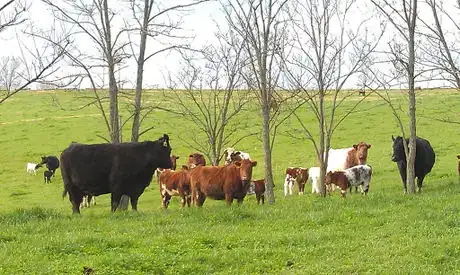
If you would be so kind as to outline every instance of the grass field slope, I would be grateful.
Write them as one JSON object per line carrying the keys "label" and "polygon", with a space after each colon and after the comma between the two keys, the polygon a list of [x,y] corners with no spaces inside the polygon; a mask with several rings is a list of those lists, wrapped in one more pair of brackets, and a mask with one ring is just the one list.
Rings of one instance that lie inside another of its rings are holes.
{"label": "grass field slope", "polygon": [[[369,96],[338,128],[332,141],[332,148],[348,147],[360,141],[370,142],[368,161],[374,171],[368,196],[352,194],[343,200],[338,192],[324,198],[309,193],[284,197],[283,190],[284,171],[287,166],[317,166],[312,145],[302,137],[295,119],[288,119],[281,128],[273,149],[276,204],[259,206],[253,196],[247,197],[242,205],[227,207],[224,202],[207,200],[202,208],[180,208],[178,199],[174,197],[167,211],[162,210],[159,189],[155,179],[139,199],[138,212],[131,211],[110,213],[110,195],[98,196],[97,205],[82,210],[82,215],[73,215],[68,197],[62,199],[63,184],[59,169],[49,185],[43,182],[43,167],[36,176],[26,174],[26,162],[39,162],[43,155],[58,155],[73,141],[88,143],[103,143],[97,135],[107,136],[103,121],[96,107],[78,108],[86,103],[85,92],[26,92],[19,94],[0,106],[0,274],[82,274],[84,266],[92,268],[95,274],[357,274],[365,273],[384,274],[460,274],[460,181],[457,171],[456,155],[460,153],[459,124],[448,124],[435,119],[454,119],[459,121],[460,93],[440,90],[418,91],[418,106],[417,134],[431,142],[436,154],[435,166],[425,179],[423,193],[415,195],[404,195],[396,164],[391,162],[392,144],[391,135],[399,135],[399,129],[389,107],[375,95]],[[177,165],[184,163],[187,155],[195,151],[186,144],[187,137],[192,135],[205,138],[198,128],[169,113],[155,111],[144,127],[155,125],[141,140],[156,139],[164,133],[170,134],[173,154],[181,156]],[[252,136],[234,147],[249,153],[259,163],[252,174],[255,179],[262,178],[264,170],[261,137]],[[238,115],[242,123],[241,132],[257,130],[261,123],[255,102]],[[299,115],[312,130],[318,128],[312,115],[305,107]],[[395,91],[390,94],[405,111],[406,103],[403,94]],[[162,102],[162,93],[150,92],[145,100]],[[356,95],[344,101],[342,113],[360,98]],[[126,108],[128,102],[121,101],[122,117],[129,117]],[[123,137],[131,136],[127,128]]]}

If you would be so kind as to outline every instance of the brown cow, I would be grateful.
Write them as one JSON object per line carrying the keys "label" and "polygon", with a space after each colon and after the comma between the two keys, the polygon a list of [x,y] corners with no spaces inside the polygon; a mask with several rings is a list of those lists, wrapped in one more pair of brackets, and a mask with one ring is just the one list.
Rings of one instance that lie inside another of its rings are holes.
{"label": "brown cow", "polygon": [[257,202],[259,205],[261,201],[261,203],[264,204],[265,183],[265,182],[264,178],[259,180],[257,180],[251,181],[251,185],[255,186],[254,187],[254,191],[256,196]]}
{"label": "brown cow", "polygon": [[159,184],[160,192],[162,199],[162,207],[167,208],[169,204],[170,200],[172,196],[180,196],[182,200],[181,201],[181,207],[184,207],[186,202],[190,208],[191,199],[190,182],[190,178],[189,169],[187,165],[183,165],[181,170],[176,171],[169,169],[165,169],[160,173],[159,180]]}
{"label": "brown cow", "polygon": [[326,174],[325,178],[325,182],[326,188],[330,196],[330,193],[336,188],[331,184],[334,184],[341,189],[341,194],[343,198],[345,198],[347,190],[348,189],[350,185],[344,171],[330,171]]}
{"label": "brown cow", "polygon": [[190,169],[194,168],[199,165],[206,166],[206,161],[203,154],[199,153],[196,152],[189,155],[188,163],[187,164]]}
{"label": "brown cow", "polygon": [[460,178],[460,155],[457,155],[458,163],[458,172]]}
{"label": "brown cow", "polygon": [[288,191],[291,196],[294,183],[294,181],[298,183],[299,194],[303,194],[304,192],[305,185],[307,181],[309,176],[307,168],[294,167],[290,167],[286,169],[286,178],[285,176],[284,192],[286,197],[288,193]]}
{"label": "brown cow", "polygon": [[257,165],[257,161],[244,160],[238,161],[225,166],[198,166],[191,170],[190,174],[191,178],[192,198],[194,202],[197,206],[201,207],[207,197],[218,200],[226,200],[227,205],[232,205],[233,199],[237,199],[238,203],[242,203],[245,196],[246,196],[252,176],[252,168]]}

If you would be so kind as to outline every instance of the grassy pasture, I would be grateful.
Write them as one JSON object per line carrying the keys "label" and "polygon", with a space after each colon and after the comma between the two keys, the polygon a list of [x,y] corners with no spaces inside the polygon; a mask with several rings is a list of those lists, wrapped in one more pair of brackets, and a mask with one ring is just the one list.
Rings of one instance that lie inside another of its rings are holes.
{"label": "grassy pasture", "polygon": [[[381,274],[460,273],[460,184],[456,169],[456,155],[460,152],[459,129],[457,125],[439,122],[426,117],[459,119],[460,94],[449,91],[424,91],[418,92],[418,113],[424,115],[418,119],[418,134],[432,142],[437,158],[433,171],[426,177],[423,194],[404,196],[397,169],[391,161],[391,135],[397,135],[399,130],[389,108],[375,95],[370,96],[337,129],[332,144],[334,148],[348,147],[361,140],[372,144],[367,160],[374,170],[369,196],[353,195],[343,201],[338,193],[326,198],[308,194],[283,198],[283,172],[286,167],[295,165],[309,167],[317,165],[310,142],[301,139],[295,119],[288,119],[281,128],[274,149],[274,163],[276,204],[257,206],[254,196],[248,197],[241,206],[226,207],[224,202],[207,200],[202,209],[180,209],[178,199],[173,199],[167,212],[161,209],[158,187],[154,180],[139,199],[139,212],[110,213],[109,195],[98,196],[96,206],[83,210],[80,216],[72,215],[68,198],[62,199],[62,182],[60,170],[50,184],[43,184],[43,168],[37,176],[25,175],[25,162],[38,162],[41,155],[58,154],[72,141],[91,143],[103,142],[96,135],[106,135],[103,122],[96,108],[77,109],[89,99],[75,99],[86,92],[25,92],[0,105],[0,164],[0,274],[80,274],[85,266],[93,268],[97,274],[248,274],[377,273]],[[143,139],[155,139],[164,133],[170,134],[174,154],[181,156],[179,165],[192,150],[183,140],[192,134],[205,138],[194,126],[167,113],[156,112],[148,126],[156,125]],[[263,158],[260,139],[256,135],[243,141],[237,148],[249,152],[254,159],[260,161],[253,174],[256,179],[263,177]],[[256,131],[261,123],[256,106],[252,103],[239,117],[244,123],[241,131]],[[300,115],[313,130],[315,126],[312,114],[304,110]],[[401,93],[395,91],[391,96],[405,108],[406,104]],[[150,92],[145,100],[162,101],[161,94]],[[354,96],[345,101],[342,110],[350,107],[360,97]],[[58,108],[53,96],[68,110]],[[123,137],[128,138],[131,134],[126,130]],[[125,108],[126,101],[121,101],[121,108]],[[164,102],[172,106],[175,102]]]}

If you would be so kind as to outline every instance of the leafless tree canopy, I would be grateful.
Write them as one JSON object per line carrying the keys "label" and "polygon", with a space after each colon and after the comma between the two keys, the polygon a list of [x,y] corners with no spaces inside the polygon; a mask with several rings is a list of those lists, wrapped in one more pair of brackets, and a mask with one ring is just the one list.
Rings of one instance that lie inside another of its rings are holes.
{"label": "leafless tree canopy", "polygon": [[0,4],[0,33],[6,29],[13,26],[18,25],[26,21],[24,15],[27,9],[27,5],[24,1],[20,0],[9,0],[4,3]]}
{"label": "leafless tree canopy", "polygon": [[0,62],[0,89],[8,91],[12,91],[13,89],[18,87],[21,83],[20,74],[20,70],[21,62],[19,58],[12,56],[6,57],[1,57]]}

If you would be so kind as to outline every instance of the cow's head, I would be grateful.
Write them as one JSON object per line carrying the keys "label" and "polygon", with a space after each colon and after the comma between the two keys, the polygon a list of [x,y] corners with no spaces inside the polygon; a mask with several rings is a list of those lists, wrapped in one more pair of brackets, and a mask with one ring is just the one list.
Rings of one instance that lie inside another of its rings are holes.
{"label": "cow's head", "polygon": [[169,141],[169,137],[166,133],[155,142],[154,142],[156,146],[155,147],[155,151],[153,152],[154,156],[157,160],[158,164],[158,167],[161,168],[170,169],[172,166],[170,154],[172,149],[171,149]]}
{"label": "cow's head", "polygon": [[404,147],[403,143],[403,139],[401,136],[397,136],[395,139],[392,135],[393,147],[393,153],[391,159],[394,162],[405,161],[406,159]]}
{"label": "cow's head", "polygon": [[334,172],[330,171],[326,173],[324,181],[325,184],[328,185],[333,183],[333,173]]}
{"label": "cow's head", "polygon": [[204,166],[206,165],[206,161],[203,155],[204,154],[198,153],[194,153],[189,155],[188,164],[188,165],[190,169],[194,168],[199,165],[203,165]]}
{"label": "cow's head", "polygon": [[170,158],[172,171],[173,170],[175,170],[177,166],[177,159],[179,159],[179,156],[173,155]]}
{"label": "cow's head", "polygon": [[233,164],[238,168],[240,176],[240,178],[243,182],[245,184],[249,182],[251,180],[252,176],[252,168],[256,166],[257,165],[257,161],[252,161],[245,159],[243,160],[234,162]]}
{"label": "cow's head", "polygon": [[237,151],[233,148],[228,148],[224,150],[224,156],[225,164],[230,164],[232,161],[231,156]]}
{"label": "cow's head", "polygon": [[366,164],[368,152],[368,149],[371,148],[371,144],[368,144],[364,142],[360,142],[357,144],[353,145],[353,147],[356,151],[357,156],[358,158],[358,162],[361,166],[361,164]]}

